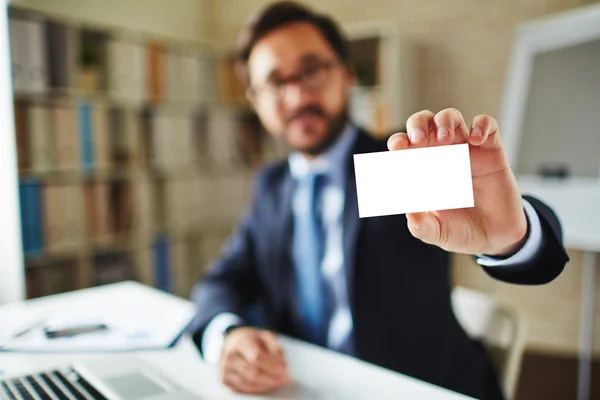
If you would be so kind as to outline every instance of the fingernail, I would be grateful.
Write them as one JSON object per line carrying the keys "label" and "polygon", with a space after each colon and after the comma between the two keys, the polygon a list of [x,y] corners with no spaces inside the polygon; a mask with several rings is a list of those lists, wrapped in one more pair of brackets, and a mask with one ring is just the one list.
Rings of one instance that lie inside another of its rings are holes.
{"label": "fingernail", "polygon": [[412,225],[409,227],[413,230],[417,231],[421,231],[422,229],[422,225]]}
{"label": "fingernail", "polygon": [[482,131],[480,127],[474,127],[471,132],[471,136],[475,137],[479,137],[482,136]]}
{"label": "fingernail", "polygon": [[422,130],[418,129],[414,129],[410,134],[410,136],[411,142],[416,143],[420,141],[425,139],[425,134]]}
{"label": "fingernail", "polygon": [[395,145],[399,139],[397,136],[391,136],[388,140],[388,149],[392,150],[395,146]]}
{"label": "fingernail", "polygon": [[450,133],[447,127],[439,126],[437,128],[438,140],[441,140],[445,138],[449,137]]}

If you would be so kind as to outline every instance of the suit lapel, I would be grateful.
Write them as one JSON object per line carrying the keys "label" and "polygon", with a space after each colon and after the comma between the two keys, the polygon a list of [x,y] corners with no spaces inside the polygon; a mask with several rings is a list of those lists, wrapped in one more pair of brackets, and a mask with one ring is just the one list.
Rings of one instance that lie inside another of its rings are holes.
{"label": "suit lapel", "polygon": [[272,243],[275,255],[272,265],[270,267],[273,277],[277,277],[276,281],[279,286],[275,298],[282,299],[281,306],[285,316],[291,309],[292,317],[291,321],[292,325],[296,319],[294,306],[296,294],[294,282],[295,280],[295,275],[292,257],[293,216],[291,204],[293,188],[293,180],[288,170],[286,168],[281,184],[277,186],[274,202],[272,204],[274,212],[274,220],[275,228],[273,232]]}
{"label": "suit lapel", "polygon": [[347,177],[345,202],[343,214],[343,229],[344,251],[344,259],[346,266],[346,273],[348,296],[350,303],[354,304],[354,288],[355,264],[356,244],[361,223],[361,221],[358,217],[358,211],[353,158],[351,154],[348,163],[348,172]]}
{"label": "suit lapel", "polygon": [[354,145],[347,161],[347,171],[345,201],[343,216],[344,259],[346,266],[346,272],[348,295],[352,311],[354,303],[354,286],[357,266],[356,265],[356,256],[357,242],[363,222],[359,217],[358,210],[354,162],[353,155],[365,152],[376,151],[373,147],[374,140],[365,132],[359,129],[357,137]]}

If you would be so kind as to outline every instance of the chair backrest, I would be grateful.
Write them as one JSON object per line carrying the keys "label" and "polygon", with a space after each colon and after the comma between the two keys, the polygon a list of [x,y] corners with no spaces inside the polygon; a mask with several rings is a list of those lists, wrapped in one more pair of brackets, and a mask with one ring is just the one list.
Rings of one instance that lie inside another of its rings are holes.
{"label": "chair backrest", "polygon": [[470,337],[483,342],[492,360],[502,389],[507,399],[513,399],[516,388],[523,354],[526,331],[524,320],[514,309],[497,301],[488,294],[464,287],[454,287],[452,294],[452,301],[454,312],[459,322]]}

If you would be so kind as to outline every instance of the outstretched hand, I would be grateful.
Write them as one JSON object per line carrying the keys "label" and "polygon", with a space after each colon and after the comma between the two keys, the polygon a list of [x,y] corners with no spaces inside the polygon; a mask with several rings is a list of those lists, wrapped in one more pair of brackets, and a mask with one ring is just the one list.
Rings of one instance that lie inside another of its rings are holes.
{"label": "outstretched hand", "polygon": [[388,147],[391,151],[465,143],[469,143],[469,147],[475,207],[466,209],[445,210],[407,214],[408,227],[413,236],[427,243],[435,245],[448,251],[466,254],[483,254],[500,256],[511,254],[520,248],[527,232],[527,222],[522,203],[521,195],[501,143],[497,121],[491,116],[481,115],[474,118],[470,126],[466,124],[461,113],[455,109],[447,109],[435,114],[430,111],[421,111],[411,116],[407,123],[407,133],[396,133],[388,139]]}

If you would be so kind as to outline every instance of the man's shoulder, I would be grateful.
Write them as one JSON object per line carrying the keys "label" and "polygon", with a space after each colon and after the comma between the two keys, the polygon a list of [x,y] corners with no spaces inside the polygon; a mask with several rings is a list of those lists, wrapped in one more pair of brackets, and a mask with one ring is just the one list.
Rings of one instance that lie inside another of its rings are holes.
{"label": "man's shoulder", "polygon": [[264,193],[264,191],[275,187],[283,182],[289,173],[289,169],[287,159],[284,159],[262,165],[256,173],[255,178],[255,189],[259,190],[259,193]]}

